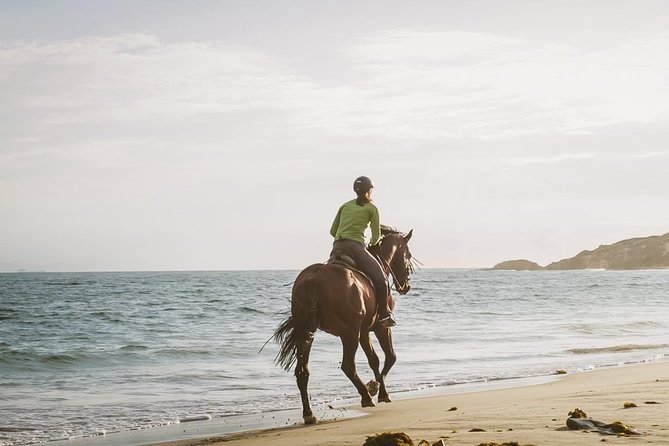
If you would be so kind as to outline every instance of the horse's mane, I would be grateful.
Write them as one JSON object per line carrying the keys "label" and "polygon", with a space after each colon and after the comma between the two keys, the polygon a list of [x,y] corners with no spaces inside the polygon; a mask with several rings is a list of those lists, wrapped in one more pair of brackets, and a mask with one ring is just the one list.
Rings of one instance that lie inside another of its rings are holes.
{"label": "horse's mane", "polygon": [[[384,225],[380,225],[381,239],[388,236],[393,235],[405,236],[406,234],[390,226]],[[407,265],[408,271],[409,269],[410,274],[414,274],[415,270],[421,268],[417,265],[421,264],[419,261],[412,257]]]}
{"label": "horse's mane", "polygon": [[398,234],[402,234],[401,232],[391,226],[383,225],[384,224],[380,225],[381,235],[384,237],[389,235]]}

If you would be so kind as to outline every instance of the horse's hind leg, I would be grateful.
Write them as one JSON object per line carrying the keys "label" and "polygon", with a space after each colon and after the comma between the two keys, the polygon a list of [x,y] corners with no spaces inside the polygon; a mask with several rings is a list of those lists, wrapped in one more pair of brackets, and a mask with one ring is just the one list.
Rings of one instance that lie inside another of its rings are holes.
{"label": "horse's hind leg", "polygon": [[307,389],[309,377],[309,371],[308,364],[310,352],[315,334],[311,332],[307,332],[305,340],[297,346],[297,361],[295,371],[296,380],[300,392],[303,409],[303,417],[305,424],[312,424],[316,423],[316,419],[314,416],[310,407],[309,398]]}
{"label": "horse's hind leg", "polygon": [[371,407],[375,406],[370,394],[366,387],[357,374],[355,364],[355,355],[358,345],[358,341],[357,337],[346,336],[341,338],[343,349],[343,356],[341,368],[345,374],[355,386],[362,398],[361,403],[362,407]]}
{"label": "horse's hind leg", "polygon": [[378,402],[392,402],[385,387],[385,378],[396,361],[396,355],[394,351],[392,340],[392,332],[390,328],[379,328],[375,330],[375,334],[384,353],[385,357],[383,369],[380,374],[381,378],[379,381],[379,393]]}

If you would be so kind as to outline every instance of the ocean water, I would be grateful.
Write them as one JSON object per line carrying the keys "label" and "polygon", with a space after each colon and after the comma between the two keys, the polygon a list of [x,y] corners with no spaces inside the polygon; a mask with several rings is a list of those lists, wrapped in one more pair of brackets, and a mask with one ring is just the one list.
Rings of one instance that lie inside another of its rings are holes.
{"label": "ocean water", "polygon": [[[0,446],[19,445],[173,425],[194,417],[219,418],[245,414],[261,414],[301,407],[293,375],[272,364],[278,348],[272,341],[259,352],[289,310],[290,286],[298,271],[241,271],[231,272],[24,273],[0,274]],[[393,329],[398,361],[386,381],[391,394],[475,382],[548,375],[561,368],[571,372],[621,364],[663,360],[669,356],[669,270],[619,271],[557,271],[523,272],[423,269],[414,276],[410,294],[396,297],[398,326]],[[314,407],[344,398],[358,397],[353,387],[339,369],[341,350],[338,339],[319,331],[312,351],[310,391]],[[361,350],[356,361],[363,381],[373,378]]]}

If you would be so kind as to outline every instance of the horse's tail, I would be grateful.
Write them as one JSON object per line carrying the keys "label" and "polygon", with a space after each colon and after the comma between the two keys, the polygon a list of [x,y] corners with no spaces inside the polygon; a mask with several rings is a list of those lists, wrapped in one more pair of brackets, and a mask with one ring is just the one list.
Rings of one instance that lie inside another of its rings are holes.
{"label": "horse's tail", "polygon": [[292,368],[297,359],[298,348],[305,343],[312,340],[317,327],[317,292],[316,285],[312,280],[308,280],[300,286],[298,285],[294,291],[294,296],[292,306],[292,315],[282,322],[274,333],[274,337],[280,348],[275,360],[275,362],[287,371]]}

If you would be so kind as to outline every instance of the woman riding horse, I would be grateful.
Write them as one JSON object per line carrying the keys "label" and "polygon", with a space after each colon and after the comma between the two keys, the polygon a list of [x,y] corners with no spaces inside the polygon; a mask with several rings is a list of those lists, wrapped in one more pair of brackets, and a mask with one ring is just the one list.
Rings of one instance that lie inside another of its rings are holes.
{"label": "woman riding horse", "polygon": [[371,200],[372,190],[374,186],[370,178],[362,176],[355,180],[353,188],[357,195],[356,199],[348,201],[340,207],[334,220],[330,232],[334,240],[331,258],[342,255],[347,255],[353,259],[356,268],[368,275],[373,284],[376,296],[378,309],[378,325],[385,327],[391,327],[397,324],[388,306],[390,291],[386,275],[377,259],[365,248],[365,230],[370,226],[372,234],[370,246],[374,247],[380,241],[380,223],[378,207]]}
{"label": "woman riding horse", "polygon": [[[390,326],[395,320],[388,318],[385,326],[378,323],[380,310],[389,316],[394,304],[385,278],[391,274],[398,294],[405,295],[410,289],[410,276],[413,271],[412,257],[408,246],[413,230],[406,234],[378,225],[378,211],[370,199],[372,184],[368,178],[361,177],[353,184],[359,199],[342,205],[333,225],[334,244],[332,257],[329,262],[310,265],[299,273],[293,285],[291,300],[291,315],[275,330],[274,337],[281,347],[275,361],[287,370],[295,364],[295,374],[302,401],[304,422],[308,424],[317,422],[310,407],[308,390],[310,353],[316,331],[320,330],[340,338],[343,350],[341,369],[359,391],[362,407],[375,406],[372,397],[376,390],[365,386],[356,371],[355,354],[359,345],[364,351],[378,387],[378,402],[391,402],[385,384],[385,378],[396,360]],[[364,249],[364,229],[372,222],[373,241],[379,241],[374,247],[380,264]],[[384,355],[383,368],[372,344],[370,332],[375,334]],[[355,258],[357,266],[350,265]]]}

